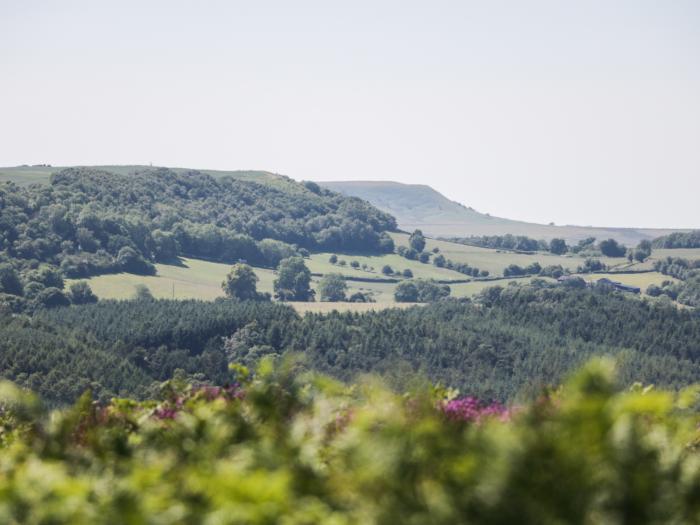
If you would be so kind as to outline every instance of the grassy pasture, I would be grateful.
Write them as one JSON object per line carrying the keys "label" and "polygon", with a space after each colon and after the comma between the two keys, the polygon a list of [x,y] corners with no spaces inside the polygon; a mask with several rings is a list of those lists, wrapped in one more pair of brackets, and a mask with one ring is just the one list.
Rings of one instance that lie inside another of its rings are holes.
{"label": "grassy pasture", "polygon": [[[479,293],[483,290],[490,287],[499,286],[503,287],[507,286],[511,283],[524,284],[528,284],[536,277],[522,277],[520,278],[506,279],[479,281],[475,281],[467,283],[451,284],[451,297],[471,297]],[[545,281],[554,282],[554,280],[549,278],[544,278]]]}
{"label": "grassy pasture", "polygon": [[27,186],[36,183],[48,183],[50,175],[57,168],[36,166],[30,166],[27,167],[0,168],[0,182],[13,182],[21,186]]}
{"label": "grassy pasture", "polygon": [[679,248],[677,249],[654,249],[652,252],[652,258],[657,259],[663,259],[667,257],[683,258],[690,260],[700,260],[700,248]]}
{"label": "grassy pasture", "polygon": [[[198,171],[208,174],[217,179],[231,177],[241,180],[255,182],[275,187],[287,191],[300,191],[300,187],[289,178],[268,172],[248,170],[249,171],[237,170],[229,171],[219,170],[199,169]],[[25,167],[0,167],[0,182],[9,181],[22,186],[27,186],[35,183],[48,184],[52,173],[65,169],[68,166],[27,166]],[[156,166],[138,165],[102,165],[92,167],[119,175],[129,175],[137,171],[157,168]],[[186,168],[169,168],[177,172],[190,171]]]}
{"label": "grassy pasture", "polygon": [[661,285],[662,281],[669,280],[676,283],[677,279],[657,272],[645,272],[643,273],[633,273],[623,274],[619,273],[587,274],[579,275],[585,280],[589,282],[595,282],[603,278],[607,278],[614,281],[620,282],[626,285],[640,287],[643,293],[650,284]]}
{"label": "grassy pasture", "polygon": [[[501,276],[505,268],[512,263],[523,267],[536,262],[544,266],[559,265],[574,272],[583,263],[584,258],[574,255],[566,255],[560,256],[544,252],[537,252],[533,254],[524,254],[466,245],[441,240],[427,239],[426,250],[430,251],[437,246],[443,255],[454,262],[467,263],[473,267],[488,270],[492,276]],[[627,264],[627,258],[615,258],[601,257],[600,260],[610,267]],[[401,245],[408,246],[408,235],[401,233],[392,233],[392,237],[397,246]]]}
{"label": "grassy pasture", "polygon": [[[136,285],[144,284],[156,298],[164,298],[213,300],[223,296],[221,284],[230,269],[230,265],[188,258],[182,258],[182,265],[157,264],[157,276],[146,276],[124,273],[97,276],[89,279],[89,284],[98,297],[105,299],[128,299],[134,296]],[[334,310],[359,312],[380,309],[392,306],[404,307],[393,302],[393,291],[395,284],[389,283],[369,283],[348,281],[348,294],[360,291],[366,293],[370,292],[377,303],[289,303],[302,313],[307,311],[322,312]],[[254,268],[259,280],[258,291],[272,293],[275,275],[271,269]],[[311,288],[318,289],[318,278],[314,278]],[[66,280],[67,287],[76,280]]]}
{"label": "grassy pasture", "polygon": [[[122,299],[128,299],[134,295],[136,285],[141,284],[146,285],[155,297],[162,298],[188,299],[192,298],[210,300],[223,296],[221,284],[230,269],[230,265],[205,261],[196,259],[182,258],[182,266],[161,264],[156,264],[158,274],[154,276],[146,276],[124,273],[104,275],[91,278],[89,282],[94,292],[101,298]],[[263,292],[272,292],[274,276],[273,270],[255,268],[256,273],[259,278],[258,289]]]}
{"label": "grassy pasture", "polygon": [[[380,271],[385,264],[391,266],[394,271],[402,271],[410,268],[415,278],[421,278],[441,280],[464,280],[468,277],[456,271],[437,267],[430,262],[426,264],[415,260],[410,260],[395,254],[388,254],[377,256],[371,256],[336,254],[339,260],[344,260],[348,263],[345,267],[329,262],[330,253],[314,253],[307,261],[307,265],[312,272],[321,274],[334,273],[339,273],[346,276],[370,279],[376,279],[400,276],[385,276]],[[365,264],[375,269],[371,271],[366,271],[361,268],[355,269],[350,266],[350,261],[358,261],[360,265]]]}

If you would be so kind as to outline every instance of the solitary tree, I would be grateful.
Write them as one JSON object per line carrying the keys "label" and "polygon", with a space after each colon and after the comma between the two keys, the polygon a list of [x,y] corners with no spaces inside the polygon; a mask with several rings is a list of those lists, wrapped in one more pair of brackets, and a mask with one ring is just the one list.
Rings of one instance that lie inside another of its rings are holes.
{"label": "solitary tree", "polygon": [[319,284],[320,300],[326,302],[336,302],[345,301],[346,299],[347,284],[342,274],[332,273],[324,276],[321,280]]}
{"label": "solitary tree", "polygon": [[421,230],[416,229],[410,236],[409,239],[409,245],[417,252],[422,252],[425,247],[426,242]]}
{"label": "solitary tree", "polygon": [[134,299],[140,301],[149,301],[154,300],[154,296],[152,294],[150,290],[146,285],[142,284],[137,284],[135,287],[135,292]]}
{"label": "solitary tree", "polygon": [[648,240],[642,240],[634,251],[633,256],[636,261],[642,262],[648,258],[651,254],[652,248],[652,243]]}
{"label": "solitary tree", "polygon": [[393,269],[388,265],[384,265],[382,268],[381,272],[385,275],[389,275],[393,274]]}
{"label": "solitary tree", "polygon": [[418,290],[414,282],[410,281],[403,281],[397,285],[395,289],[394,296],[396,302],[417,302],[418,298]]}
{"label": "solitary tree", "polygon": [[616,240],[612,239],[606,239],[608,240],[600,241],[599,248],[602,254],[609,257],[624,257],[626,253],[626,249],[624,245],[619,244]]}
{"label": "solitary tree", "polygon": [[222,288],[227,297],[237,300],[254,300],[258,298],[258,295],[256,286],[259,279],[252,268],[248,264],[239,263],[234,265],[222,283]]}
{"label": "solitary tree", "polygon": [[569,250],[567,244],[564,239],[555,238],[550,241],[549,250],[551,253],[560,255],[565,253]]}
{"label": "solitary tree", "polygon": [[274,287],[275,297],[280,300],[305,302],[313,300],[314,292],[310,287],[311,277],[311,273],[301,257],[290,257],[281,261],[277,271],[278,275],[274,282]]}

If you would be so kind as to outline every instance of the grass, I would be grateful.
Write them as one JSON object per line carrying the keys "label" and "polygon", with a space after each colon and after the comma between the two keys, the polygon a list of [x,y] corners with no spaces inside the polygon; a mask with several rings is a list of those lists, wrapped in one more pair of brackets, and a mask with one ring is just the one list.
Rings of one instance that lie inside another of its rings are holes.
{"label": "grass", "polygon": [[[152,294],[157,298],[188,299],[192,298],[210,300],[223,296],[221,284],[230,269],[230,265],[210,262],[196,259],[182,258],[182,266],[161,264],[156,264],[157,276],[146,276],[124,273],[104,275],[91,278],[89,282],[93,290],[99,298],[126,299],[133,297],[136,285],[142,284],[148,287]],[[258,289],[263,292],[272,292],[272,285],[274,278],[274,274],[272,270],[256,268],[255,271],[259,278]]]}
{"label": "grass", "polygon": [[[333,310],[358,312],[405,305],[394,303],[393,295],[396,284],[369,281],[373,279],[387,278],[380,271],[385,263],[398,271],[409,267],[416,278],[429,278],[446,281],[463,280],[467,277],[454,271],[406,259],[395,254],[372,256],[337,254],[339,258],[347,261],[348,265],[343,267],[329,263],[330,253],[316,253],[306,262],[313,273],[324,274],[335,272],[351,277],[368,279],[368,281],[348,281],[348,295],[357,292],[368,293],[377,303],[291,303],[300,312],[325,312]],[[156,264],[157,276],[144,276],[124,273],[98,276],[89,280],[92,289],[100,298],[125,299],[133,297],[136,285],[145,284],[156,298],[164,298],[212,300],[223,296],[221,284],[230,269],[230,265],[183,257],[181,265]],[[576,256],[557,256],[545,253],[519,254],[428,239],[427,250],[437,246],[447,258],[487,270],[495,277],[502,275],[503,269],[510,264],[525,266],[536,261],[542,265],[559,264],[574,271],[583,259]],[[673,279],[656,272],[612,273],[582,275],[584,279],[591,281],[605,277],[646,290],[649,285]],[[476,281],[450,284],[453,297],[470,297],[491,286],[506,286],[509,282],[528,283],[533,278],[516,278],[493,281]],[[653,259],[674,256],[700,260],[700,249],[680,249],[676,250],[654,250]],[[258,291],[272,293],[275,273],[270,269],[254,268],[259,278]],[[375,268],[372,272],[350,268],[349,263],[354,260]],[[628,266],[628,270],[649,270],[654,261]],[[391,234],[398,245],[407,245],[408,236],[404,234]],[[627,260],[602,258],[607,265],[625,265]],[[317,289],[320,278],[315,275],[311,288]]]}
{"label": "grass", "polygon": [[643,293],[650,284],[661,285],[662,281],[670,280],[676,283],[677,279],[657,272],[645,272],[643,273],[630,273],[626,274],[616,273],[592,274],[583,274],[580,276],[589,282],[594,282],[604,278],[619,282],[626,285],[639,287]]}
{"label": "grass", "polygon": [[[198,171],[208,174],[217,179],[225,177],[232,177],[240,180],[256,182],[274,187],[285,191],[298,192],[303,188],[287,177],[264,171],[255,171],[251,170],[245,171],[239,170],[229,171],[219,170],[199,169]],[[20,166],[18,167],[0,167],[0,182],[9,181],[22,186],[27,186],[35,183],[48,184],[52,173],[65,169],[68,166]],[[90,167],[119,175],[129,175],[141,170],[158,168],[156,166],[136,165],[102,165]],[[185,168],[169,168],[180,173],[190,170]]]}
{"label": "grass", "polygon": [[[536,277],[520,277],[522,278],[505,279],[481,281],[476,281],[465,283],[451,284],[451,297],[471,297],[479,293],[483,290],[490,287],[497,286],[505,287],[512,283],[519,284],[528,284]],[[544,278],[545,281],[554,282],[554,279]]]}
{"label": "grass", "polygon": [[682,258],[690,260],[700,260],[700,248],[681,248],[677,249],[654,249],[651,256],[655,259],[663,259],[670,256],[671,257]]}
{"label": "grass", "polygon": [[21,186],[27,186],[36,183],[48,183],[50,175],[57,169],[51,167],[35,166],[0,168],[0,182],[13,182]]}
{"label": "grass", "polygon": [[[189,258],[181,258],[182,265],[156,264],[157,276],[147,276],[124,273],[97,276],[89,279],[89,284],[97,296],[103,299],[128,299],[134,296],[137,285],[146,285],[156,298],[194,299],[211,300],[224,296],[220,285],[230,269],[230,265]],[[361,312],[392,307],[405,307],[393,302],[393,290],[395,285],[391,283],[376,283],[348,282],[348,295],[358,291],[371,294],[377,303],[289,303],[299,312],[325,312],[333,310]],[[259,278],[258,287],[259,292],[273,292],[274,271],[255,267],[256,274]],[[319,278],[314,278],[312,288],[317,289]],[[76,280],[66,280],[66,287],[70,286]]]}
{"label": "grass", "polygon": [[[345,260],[348,265],[344,267],[338,264],[332,264],[328,261],[332,253],[317,253],[312,255],[306,264],[313,273],[325,274],[330,273],[339,273],[346,276],[369,279],[402,278],[394,275],[387,276],[381,273],[382,266],[389,265],[395,271],[412,270],[414,278],[423,278],[449,281],[454,280],[463,280],[469,278],[461,273],[444,268],[438,268],[431,263],[424,263],[414,260],[410,260],[395,254],[388,254],[377,256],[370,256],[337,254],[339,260]],[[365,264],[375,269],[367,272],[361,268],[355,269],[350,266],[350,261],[357,261],[360,265]]]}
{"label": "grass", "polygon": [[[436,246],[445,257],[455,262],[466,263],[481,270],[488,270],[493,277],[502,276],[504,269],[512,263],[524,267],[536,262],[544,266],[559,265],[574,272],[585,259],[574,254],[561,256],[543,252],[538,252],[531,254],[524,254],[466,245],[441,240],[427,239],[426,250],[431,251]],[[400,233],[392,233],[392,237],[397,246],[407,246],[409,235]],[[608,266],[615,266],[627,263],[627,259],[601,257],[600,260]]]}

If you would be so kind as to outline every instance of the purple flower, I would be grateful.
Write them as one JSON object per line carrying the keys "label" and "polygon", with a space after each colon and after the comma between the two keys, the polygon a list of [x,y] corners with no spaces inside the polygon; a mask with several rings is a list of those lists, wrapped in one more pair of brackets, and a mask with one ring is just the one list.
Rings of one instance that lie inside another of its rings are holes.
{"label": "purple flower", "polygon": [[153,416],[160,420],[171,420],[175,418],[177,414],[177,409],[170,407],[157,407],[154,411]]}
{"label": "purple flower", "polygon": [[484,418],[496,417],[503,421],[509,420],[511,414],[510,410],[499,402],[487,403],[473,397],[466,397],[448,401],[442,404],[441,410],[449,420],[467,422],[478,422]]}

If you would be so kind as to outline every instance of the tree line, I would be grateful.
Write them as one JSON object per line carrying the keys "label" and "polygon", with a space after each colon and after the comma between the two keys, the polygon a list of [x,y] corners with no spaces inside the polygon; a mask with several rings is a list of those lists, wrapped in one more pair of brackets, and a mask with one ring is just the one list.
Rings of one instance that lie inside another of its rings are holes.
{"label": "tree line", "polygon": [[653,247],[658,248],[665,248],[669,249],[680,248],[700,248],[700,230],[695,230],[688,232],[675,232],[668,235],[659,237],[653,240]]}
{"label": "tree line", "polygon": [[617,359],[622,379],[629,384],[637,380],[675,388],[700,381],[700,315],[696,311],[629,298],[608,288],[582,289],[550,285],[537,280],[530,286],[490,287],[474,300],[443,299],[427,306],[362,313],[298,314],[288,306],[267,301],[237,301],[222,299],[213,302],[154,300],[109,301],[38,311],[31,317],[0,314],[0,368],[2,376],[33,389],[55,404],[68,402],[88,386],[102,400],[114,395],[146,396],[156,384],[179,371],[200,384],[223,384],[230,363],[255,364],[261,357],[300,353],[306,355],[307,366],[347,381],[367,372],[381,373],[391,384],[402,385],[418,374],[483,398],[506,400],[527,394],[539,386],[558,383],[563,375],[593,355],[612,355]]}

